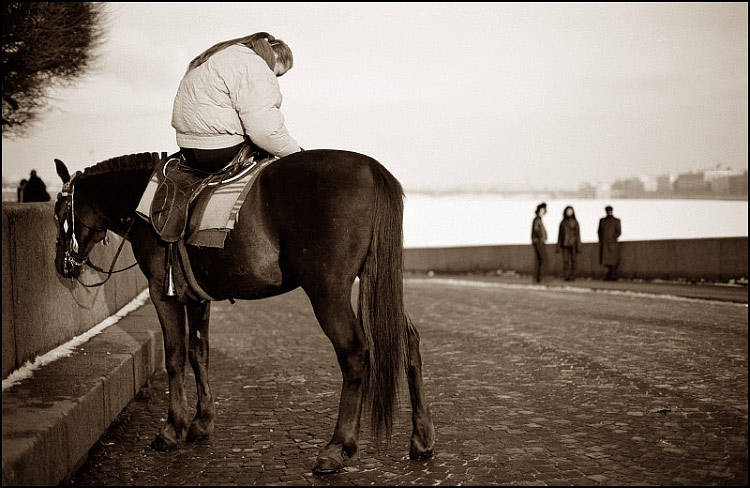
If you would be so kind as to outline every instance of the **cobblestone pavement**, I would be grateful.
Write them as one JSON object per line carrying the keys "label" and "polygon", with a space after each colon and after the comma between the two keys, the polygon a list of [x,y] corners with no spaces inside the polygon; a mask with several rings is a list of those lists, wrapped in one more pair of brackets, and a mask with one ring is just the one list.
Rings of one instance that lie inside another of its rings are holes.
{"label": "cobblestone pavement", "polygon": [[315,320],[308,300],[301,290],[280,297],[250,302],[212,304],[210,379],[217,401],[216,429],[209,439],[165,453],[152,451],[148,445],[166,418],[166,374],[159,371],[92,449],[89,459],[70,482],[76,485],[200,485],[204,484],[377,485],[748,485],[747,399],[748,375],[748,313],[746,305],[532,289],[516,289],[453,285],[407,280],[406,307],[421,332],[426,390],[438,432],[434,459],[423,461],[408,460],[410,425],[408,395],[404,394],[390,447],[377,453],[363,418],[360,459],[350,461],[342,473],[317,477],[310,472],[316,455],[329,439],[336,421],[340,376],[332,347]]}

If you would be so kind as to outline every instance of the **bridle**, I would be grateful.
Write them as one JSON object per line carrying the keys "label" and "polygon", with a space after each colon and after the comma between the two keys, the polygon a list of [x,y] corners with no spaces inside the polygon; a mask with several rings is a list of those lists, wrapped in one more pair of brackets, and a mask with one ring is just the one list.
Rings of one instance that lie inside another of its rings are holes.
{"label": "bridle", "polygon": [[[105,233],[102,245],[107,245],[109,241],[106,228],[92,226],[86,224],[76,211],[74,205],[75,198],[74,181],[81,172],[76,172],[70,180],[62,186],[61,196],[70,198],[64,224],[65,235],[70,234],[70,238],[62,241],[59,232],[55,246],[62,247],[64,254],[64,271],[86,265],[101,273],[106,273],[107,277],[99,283],[93,284],[82,283],[79,276],[74,277],[83,287],[95,287],[103,285],[113,274],[129,270],[138,264],[137,262],[125,268],[113,271],[115,264],[136,220],[132,218],[130,224],[118,248],[109,270],[105,270],[91,262],[88,256],[83,257],[78,254],[80,247],[75,233],[76,221],[82,226],[92,231]],[[67,228],[67,221],[70,221],[70,229]],[[57,212],[54,219],[58,220]]]}

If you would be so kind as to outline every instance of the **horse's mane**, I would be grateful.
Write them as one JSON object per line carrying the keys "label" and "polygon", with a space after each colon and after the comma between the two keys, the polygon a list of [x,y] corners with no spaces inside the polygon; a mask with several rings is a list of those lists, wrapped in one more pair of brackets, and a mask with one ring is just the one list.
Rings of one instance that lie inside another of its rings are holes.
{"label": "horse's mane", "polygon": [[84,170],[84,175],[93,175],[117,172],[133,171],[152,170],[156,164],[160,159],[159,153],[138,153],[136,154],[124,155],[106,160],[89,167]]}

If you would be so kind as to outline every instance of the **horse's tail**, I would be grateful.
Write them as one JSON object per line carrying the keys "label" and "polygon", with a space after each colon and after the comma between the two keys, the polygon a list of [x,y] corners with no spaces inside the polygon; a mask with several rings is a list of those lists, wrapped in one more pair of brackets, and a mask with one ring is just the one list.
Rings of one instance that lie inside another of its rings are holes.
{"label": "horse's tail", "polygon": [[384,431],[387,441],[392,431],[393,414],[397,401],[398,385],[406,365],[407,322],[403,300],[403,190],[400,183],[381,165],[373,160],[371,166],[375,187],[373,232],[369,250],[360,274],[358,318],[366,337],[369,351],[368,371],[364,386],[364,397],[371,410],[371,424],[377,443],[381,440]]}

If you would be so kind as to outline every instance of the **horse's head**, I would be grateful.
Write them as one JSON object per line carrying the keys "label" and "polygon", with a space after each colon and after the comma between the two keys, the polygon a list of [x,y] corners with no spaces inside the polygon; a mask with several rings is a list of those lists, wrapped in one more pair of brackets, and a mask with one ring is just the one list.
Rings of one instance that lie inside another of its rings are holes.
{"label": "horse's head", "polygon": [[107,230],[93,209],[76,190],[76,186],[80,173],[75,173],[72,178],[66,166],[61,160],[55,159],[57,173],[61,178],[64,185],[61,192],[57,196],[54,213],[54,217],[57,224],[57,238],[55,264],[57,272],[62,276],[68,278],[76,278],[80,275],[83,264],[88,261],[88,257],[96,243],[106,239],[107,235]]}

